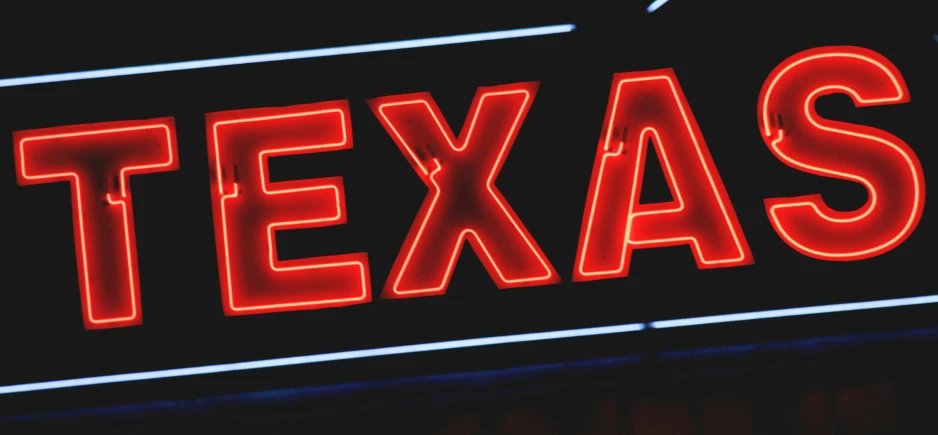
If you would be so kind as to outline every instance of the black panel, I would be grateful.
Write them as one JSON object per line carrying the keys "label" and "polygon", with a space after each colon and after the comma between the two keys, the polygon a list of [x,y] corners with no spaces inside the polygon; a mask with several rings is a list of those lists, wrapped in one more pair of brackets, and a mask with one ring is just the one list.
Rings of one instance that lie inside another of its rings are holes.
{"label": "black panel", "polygon": [[[569,16],[492,17],[451,21],[414,14],[404,21],[317,18],[312,22],[266,19],[251,25],[218,19],[172,27],[157,18],[111,27],[90,24],[53,25],[56,42],[46,42],[22,22],[6,30],[18,36],[0,67],[0,78],[69,71],[552,24],[576,23],[573,33],[494,42],[0,89],[0,135],[30,128],[175,116],[181,170],[132,178],[144,317],[143,326],[87,332],[82,328],[68,184],[17,187],[12,152],[0,165],[6,224],[3,298],[0,304],[0,386],[14,384],[488,336],[651,321],[696,316],[927,295],[935,290],[931,253],[935,221],[927,207],[916,232],[897,249],[871,260],[841,263],[813,260],[794,251],[773,232],[762,199],[820,192],[834,208],[849,209],[865,202],[865,192],[853,184],[799,173],[775,159],[763,143],[756,122],[758,93],[766,76],[779,62],[802,50],[825,45],[857,45],[877,51],[892,61],[904,75],[913,99],[909,104],[856,109],[847,98],[831,97],[818,103],[821,116],[881,128],[905,140],[916,152],[928,177],[938,166],[932,121],[938,92],[938,45],[928,28],[867,28],[827,11],[823,19],[794,5],[765,10],[737,10],[716,3],[674,0],[649,16],[641,3],[607,11],[572,11]],[[271,163],[274,180],[343,176],[348,200],[349,225],[285,233],[282,259],[366,250],[377,295],[427,191],[365,103],[367,97],[430,91],[452,128],[458,132],[477,87],[540,80],[540,90],[496,183],[564,279],[564,284],[499,291],[471,250],[464,249],[446,296],[374,302],[351,307],[227,318],[222,313],[212,222],[204,113],[345,99],[351,104],[354,150],[278,159]],[[628,278],[579,283],[570,280],[590,174],[613,73],[673,67],[715,161],[756,259],[753,266],[699,271],[687,246],[636,251]],[[448,372],[760,340],[934,325],[936,309],[920,307],[637,333],[568,341],[410,355],[166,381],[0,396],[0,413],[137,401]],[[730,19],[754,23],[745,29],[720,23]],[[857,15],[894,20],[871,11]]]}

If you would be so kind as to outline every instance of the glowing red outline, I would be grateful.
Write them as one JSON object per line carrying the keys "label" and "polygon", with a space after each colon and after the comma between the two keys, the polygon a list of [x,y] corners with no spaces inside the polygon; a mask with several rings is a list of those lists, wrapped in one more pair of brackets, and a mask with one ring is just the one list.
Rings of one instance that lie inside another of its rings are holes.
{"label": "glowing red outline", "polygon": [[[130,238],[126,199],[126,183],[131,172],[171,167],[175,163],[174,154],[174,145],[170,128],[166,122],[139,126],[47,135],[28,137],[24,137],[19,140],[19,163],[21,176],[27,180],[65,179],[74,183],[74,189],[76,197],[81,257],[81,281],[87,306],[87,320],[96,325],[103,325],[114,323],[132,322],[138,318],[137,303],[137,294],[139,290],[135,283],[135,267]],[[88,267],[86,240],[81,195],[80,180],[77,172],[65,172],[52,174],[33,176],[27,174],[26,164],[25,143],[29,141],[34,141],[142,130],[160,127],[166,131],[168,152],[168,161],[164,163],[123,167],[120,171],[120,183],[121,199],[113,200],[110,193],[106,194],[106,198],[109,204],[114,205],[120,204],[122,208],[123,225],[132,311],[130,316],[98,320],[94,318],[92,307],[91,288]]]}
{"label": "glowing red outline", "polygon": [[[806,119],[817,129],[871,140],[884,144],[901,154],[908,164],[911,171],[915,191],[912,211],[902,231],[890,240],[878,246],[860,251],[838,253],[818,251],[800,244],[785,231],[776,214],[778,208],[809,207],[821,218],[834,223],[847,223],[862,220],[870,214],[878,201],[876,189],[868,180],[860,176],[801,163],[785,154],[778,145],[785,137],[785,130],[779,127],[777,135],[770,144],[773,153],[789,165],[817,175],[828,175],[843,179],[852,180],[865,186],[869,194],[869,201],[862,207],[866,210],[857,216],[849,218],[838,218],[827,215],[812,201],[801,201],[767,206],[772,225],[785,242],[806,255],[821,259],[836,261],[851,261],[873,257],[889,251],[905,240],[915,227],[923,210],[924,195],[920,180],[922,176],[915,159],[900,146],[879,137],[821,125],[814,118],[814,103],[818,97],[840,91],[849,95],[858,107],[904,102],[908,99],[907,89],[898,69],[892,64],[887,65],[867,55],[849,52],[845,50],[869,51],[865,49],[842,47],[819,47],[796,54],[785,60],[782,65],[788,64],[779,71],[773,71],[770,76],[772,80],[761,97],[761,115],[764,136],[772,138],[772,124],[768,106],[770,98],[779,80],[793,68],[813,60],[835,57],[853,58],[874,65],[887,75],[897,93],[895,97],[865,99],[853,89],[843,85],[829,85],[819,87],[810,93],[803,103]],[[809,54],[825,50],[835,50],[816,54]]]}
{"label": "glowing red outline", "polygon": [[[338,186],[334,184],[300,188],[270,190],[268,186],[266,156],[271,155],[290,155],[302,151],[345,147],[348,142],[348,126],[345,110],[338,108],[305,112],[217,121],[213,125],[213,143],[215,150],[215,162],[218,190],[221,195],[221,216],[224,242],[225,270],[229,309],[236,312],[243,312],[280,309],[364,301],[368,299],[370,287],[363,262],[356,261],[285,267],[276,266],[276,250],[273,238],[276,229],[302,228],[312,224],[342,220],[342,210]],[[329,268],[348,266],[358,266],[362,281],[362,295],[352,298],[346,298],[241,307],[235,307],[234,299],[228,239],[226,201],[239,195],[238,183],[233,183],[234,191],[230,194],[225,194],[222,176],[222,165],[220,159],[218,140],[218,127],[226,125],[323,114],[332,112],[340,113],[343,138],[341,142],[325,144],[270,149],[261,151],[258,155],[258,160],[262,191],[268,195],[273,195],[330,189],[335,192],[337,213],[334,217],[271,223],[267,225],[268,253],[269,265],[273,271],[286,271]]]}
{"label": "glowing red outline", "polygon": [[[425,99],[418,99],[378,104],[377,112],[384,120],[383,124],[389,127],[401,145],[428,178],[433,187],[433,198],[415,237],[390,289],[394,295],[409,295],[431,293],[444,293],[455,267],[455,263],[469,235],[473,238],[485,255],[501,281],[496,285],[536,282],[552,283],[558,279],[552,267],[537,245],[532,241],[494,191],[494,180],[504,161],[506,151],[512,143],[521,120],[531,103],[531,92],[525,89],[485,92],[479,99],[466,133],[465,139],[457,138],[458,146],[453,140],[453,135],[449,128],[441,122],[430,102]],[[430,113],[448,144],[455,152],[462,152],[467,147],[485,99],[490,96],[507,95],[524,93],[525,97],[518,111],[486,181],[486,187],[492,197],[537,258],[546,272],[543,276],[529,278],[509,279],[505,277],[475,230],[468,228],[462,231],[456,242],[445,272],[443,281],[438,287],[407,290],[399,290],[400,283],[432,213],[440,196],[441,190],[433,176],[443,168],[437,158],[432,159],[437,166],[432,172],[427,170],[411,147],[404,139],[384,112],[384,107],[414,104],[423,104]]]}
{"label": "glowing red outline", "polygon": [[720,191],[715,182],[697,137],[697,133],[691,124],[673,79],[668,75],[649,76],[622,79],[618,82],[610,116],[614,117],[617,112],[622,86],[626,83],[656,80],[666,80],[682,116],[687,132],[694,144],[700,163],[706,174],[712,191],[717,200],[736,245],[739,257],[723,260],[708,260],[704,259],[697,240],[694,236],[642,241],[631,240],[632,222],[636,216],[674,213],[684,210],[684,202],[669,161],[656,129],[648,126],[641,131],[638,146],[638,152],[643,154],[648,132],[653,134],[668,176],[668,183],[678,204],[676,208],[632,213],[637,201],[636,190],[640,167],[644,164],[643,159],[637,157],[633,175],[633,181],[623,246],[620,256],[619,268],[612,270],[587,271],[583,268],[588,250],[591,232],[603,178],[607,158],[620,156],[624,149],[625,143],[620,141],[616,151],[609,153],[614,127],[613,117],[609,119],[603,150],[604,151],[596,179],[596,186],[591,201],[583,242],[577,260],[577,271],[580,277],[611,276],[620,276],[626,268],[625,262],[629,244],[656,247],[670,246],[682,242],[690,242],[695,259],[702,264],[714,267],[727,264],[737,264],[742,265],[748,262],[745,243],[737,232],[736,220],[730,217]]}

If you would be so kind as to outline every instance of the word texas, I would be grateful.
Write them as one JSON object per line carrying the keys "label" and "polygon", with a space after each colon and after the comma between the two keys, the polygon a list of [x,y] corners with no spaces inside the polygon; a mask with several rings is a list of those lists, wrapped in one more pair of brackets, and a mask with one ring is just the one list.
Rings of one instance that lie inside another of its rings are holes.
{"label": "word texas", "polygon": [[[278,260],[274,240],[278,230],[338,225],[347,221],[342,177],[269,182],[268,157],[344,150],[353,147],[347,101],[333,101],[289,107],[226,111],[206,115],[215,234],[223,304],[227,316],[342,306],[367,302],[372,298],[367,253],[356,253],[285,261]],[[758,122],[765,142],[776,157],[797,170],[862,184],[869,194],[865,206],[850,212],[833,211],[818,195],[764,200],[772,226],[784,241],[803,255],[831,261],[853,261],[880,255],[898,246],[912,233],[922,214],[925,197],[923,170],[915,154],[905,142],[882,130],[818,118],[813,105],[818,97],[834,93],[848,94],[859,107],[909,102],[907,87],[897,67],[877,53],[857,47],[824,47],[804,51],[782,62],[766,79],[758,100]],[[688,245],[700,269],[752,264],[751,251],[696,121],[671,69],[615,74],[593,168],[572,277],[575,282],[627,276],[633,249]],[[542,285],[560,282],[557,272],[498,189],[495,180],[536,94],[538,83],[530,81],[478,89],[460,136],[455,137],[429,93],[388,96],[369,100],[370,107],[429,190],[380,295],[387,298],[444,295],[463,244],[467,240],[499,288]],[[129,176],[179,169],[173,118],[160,118],[21,131],[13,133],[18,184],[71,182],[74,230],[83,317],[87,329],[122,327],[143,323]],[[668,203],[639,204],[647,143],[655,145],[674,199]]]}

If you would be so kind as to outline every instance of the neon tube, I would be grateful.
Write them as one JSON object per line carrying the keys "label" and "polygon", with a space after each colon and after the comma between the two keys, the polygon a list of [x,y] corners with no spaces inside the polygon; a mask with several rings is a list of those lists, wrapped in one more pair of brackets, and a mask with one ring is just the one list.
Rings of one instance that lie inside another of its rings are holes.
{"label": "neon tube", "polygon": [[510,39],[567,33],[571,32],[577,27],[572,24],[557,25],[455,35],[325,48],[209,59],[85,71],[31,76],[15,78],[0,79],[0,88],[114,77],[229,66],[348,55],[431,47]]}

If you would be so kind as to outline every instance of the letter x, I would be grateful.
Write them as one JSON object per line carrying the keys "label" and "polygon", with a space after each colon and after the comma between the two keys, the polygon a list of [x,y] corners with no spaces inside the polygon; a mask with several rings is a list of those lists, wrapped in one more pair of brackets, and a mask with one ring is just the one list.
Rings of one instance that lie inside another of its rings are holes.
{"label": "letter x", "polygon": [[557,283],[560,279],[553,267],[497,188],[494,182],[532,102],[539,83],[527,82],[478,89],[459,139],[455,138],[429,93],[390,96],[369,100],[369,105],[430,190],[403,245],[383,290],[383,297],[390,298],[444,295],[464,241],[468,240],[497,286],[501,289]]}

